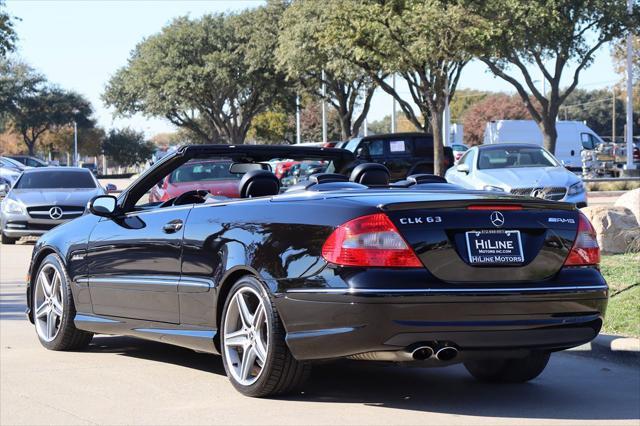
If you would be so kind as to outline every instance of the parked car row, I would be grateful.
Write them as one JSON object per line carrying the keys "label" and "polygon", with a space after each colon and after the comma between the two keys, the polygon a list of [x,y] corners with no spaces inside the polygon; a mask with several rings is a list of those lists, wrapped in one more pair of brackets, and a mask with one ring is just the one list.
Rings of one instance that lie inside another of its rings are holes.
{"label": "parked car row", "polygon": [[[108,184],[104,189],[89,169],[70,167],[28,167],[20,171],[17,175],[5,175],[5,167],[0,178],[0,195],[4,195],[0,207],[0,233],[2,244],[13,244],[22,237],[29,236],[39,236],[59,225],[84,214],[88,203],[93,197],[116,190],[115,185]],[[4,176],[11,176],[11,182]],[[6,159],[2,158],[3,164]]]}

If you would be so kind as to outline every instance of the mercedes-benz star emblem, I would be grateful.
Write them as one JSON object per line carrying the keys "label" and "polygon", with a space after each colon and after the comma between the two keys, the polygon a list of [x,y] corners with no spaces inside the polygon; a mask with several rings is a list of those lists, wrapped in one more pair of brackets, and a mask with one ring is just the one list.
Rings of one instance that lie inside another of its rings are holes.
{"label": "mercedes-benz star emblem", "polygon": [[56,220],[61,218],[63,214],[62,208],[55,206],[49,210],[49,214],[50,218]]}
{"label": "mercedes-benz star emblem", "polygon": [[542,198],[542,199],[546,198],[546,193],[544,189],[542,188],[536,188],[531,191],[530,196],[536,198]]}
{"label": "mercedes-benz star emblem", "polygon": [[490,216],[490,219],[493,225],[497,227],[501,227],[504,224],[505,220],[503,214],[497,211],[493,211]]}

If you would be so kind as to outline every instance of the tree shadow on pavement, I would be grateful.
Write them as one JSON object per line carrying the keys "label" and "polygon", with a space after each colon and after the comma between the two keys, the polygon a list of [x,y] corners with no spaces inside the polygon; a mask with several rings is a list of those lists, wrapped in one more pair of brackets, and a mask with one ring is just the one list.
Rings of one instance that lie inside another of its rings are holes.
{"label": "tree shadow on pavement", "polygon": [[[348,403],[405,410],[471,416],[511,418],[598,420],[640,419],[640,373],[635,369],[595,359],[580,357],[569,354],[555,354],[552,358],[547,370],[537,379],[529,383],[504,385],[480,383],[471,378],[461,364],[443,368],[417,368],[398,366],[390,364],[344,361],[315,365],[311,376],[299,392],[278,398],[282,400],[323,403]],[[131,357],[172,364],[221,375],[225,374],[220,356],[196,353],[190,350],[160,343],[119,336],[111,337],[96,336],[89,351],[117,353]]]}

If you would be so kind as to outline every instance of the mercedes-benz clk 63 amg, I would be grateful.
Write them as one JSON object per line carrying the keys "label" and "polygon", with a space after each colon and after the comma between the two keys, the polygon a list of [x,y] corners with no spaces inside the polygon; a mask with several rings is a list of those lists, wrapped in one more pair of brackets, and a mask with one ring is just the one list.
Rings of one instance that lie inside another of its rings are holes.
{"label": "mercedes-benz clk 63 amg", "polygon": [[[356,164],[352,152],[339,149],[268,146],[230,146],[202,145],[183,147],[151,167],[118,197],[103,194],[91,200],[88,213],[41,236],[34,249],[28,281],[28,314],[44,347],[53,350],[78,349],[89,345],[94,333],[128,335],[221,355],[231,384],[246,396],[267,396],[291,391],[303,381],[314,362],[344,358],[438,366],[463,363],[474,377],[489,382],[524,382],[541,374],[551,353],[589,342],[599,333],[608,297],[608,288],[598,268],[599,251],[591,224],[572,204],[459,188],[434,175],[414,175],[390,184],[387,168],[377,163]],[[209,161],[228,161],[230,174],[238,176],[238,199],[209,193],[206,189],[191,189],[168,200],[150,202],[148,196],[154,185],[184,165],[196,176],[200,170],[191,164]],[[267,162],[274,158],[328,162],[327,170],[284,190]]]}

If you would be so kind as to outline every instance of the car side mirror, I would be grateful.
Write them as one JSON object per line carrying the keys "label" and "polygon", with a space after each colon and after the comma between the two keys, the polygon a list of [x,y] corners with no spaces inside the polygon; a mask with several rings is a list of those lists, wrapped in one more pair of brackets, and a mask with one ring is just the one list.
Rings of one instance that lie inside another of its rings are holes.
{"label": "car side mirror", "polygon": [[8,184],[0,184],[0,197],[2,197],[6,196],[10,189]]}
{"label": "car side mirror", "polygon": [[117,187],[115,184],[109,183],[105,185],[105,189],[107,193],[112,192],[113,192],[117,191]]}
{"label": "car side mirror", "polygon": [[106,217],[111,217],[115,214],[117,206],[117,200],[115,196],[109,195],[101,195],[93,198],[89,203],[89,211],[93,214],[97,216]]}
{"label": "car side mirror", "polygon": [[470,172],[469,167],[467,164],[460,164],[456,166],[456,170],[459,172],[465,173],[467,174]]}

